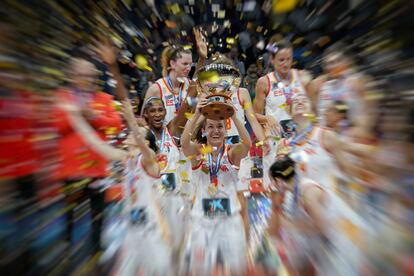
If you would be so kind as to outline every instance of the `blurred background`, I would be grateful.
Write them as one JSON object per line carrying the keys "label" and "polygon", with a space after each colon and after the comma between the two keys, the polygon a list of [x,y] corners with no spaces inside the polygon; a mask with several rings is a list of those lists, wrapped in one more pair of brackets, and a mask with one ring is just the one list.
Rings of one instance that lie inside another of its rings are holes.
{"label": "blurred background", "polygon": [[[67,243],[65,222],[68,218],[67,189],[54,176],[59,165],[58,134],[51,121],[51,111],[56,103],[53,93],[68,82],[66,70],[70,57],[85,57],[98,67],[100,90],[114,95],[114,83],[106,67],[96,55],[93,46],[102,35],[109,35],[119,49],[118,63],[136,111],[140,110],[147,88],[162,75],[160,57],[164,46],[178,44],[193,50],[193,60],[197,60],[193,28],[200,29],[208,44],[208,56],[218,52],[228,55],[236,64],[243,76],[241,85],[249,90],[251,97],[255,97],[254,87],[259,77],[273,70],[269,55],[265,48],[272,35],[279,34],[294,45],[294,67],[308,70],[315,78],[322,73],[321,59],[325,49],[336,42],[342,42],[353,56],[360,71],[372,77],[372,97],[378,101],[377,132],[383,154],[381,160],[377,160],[388,183],[376,189],[374,203],[376,209],[374,221],[381,224],[379,239],[368,249],[375,272],[385,275],[408,275],[413,272],[413,169],[414,69],[413,2],[401,0],[245,0],[132,0],[14,1],[2,0],[0,7],[0,273],[18,275],[79,275],[106,274],[112,271],[118,253],[111,247],[122,234],[115,231],[95,250],[94,244],[119,216],[116,193],[108,192],[109,187],[119,182],[122,174],[118,164],[111,164],[111,176],[101,181],[99,191],[93,198],[102,205],[91,210],[80,198],[74,198],[76,222]],[[112,135],[110,129],[107,133],[113,145],[118,145],[124,137]]]}

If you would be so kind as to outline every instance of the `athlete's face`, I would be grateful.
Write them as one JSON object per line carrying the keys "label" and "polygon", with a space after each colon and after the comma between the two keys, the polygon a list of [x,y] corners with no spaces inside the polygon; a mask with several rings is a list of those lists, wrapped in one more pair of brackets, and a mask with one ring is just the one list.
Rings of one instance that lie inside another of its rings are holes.
{"label": "athlete's face", "polygon": [[292,64],[293,56],[293,52],[291,48],[286,48],[278,51],[274,56],[272,60],[273,65],[275,70],[280,73],[284,74],[288,74],[291,68]]}
{"label": "athlete's face", "polygon": [[177,75],[177,77],[187,77],[191,69],[192,61],[192,55],[188,53],[181,53],[181,57],[174,61],[175,60],[171,60],[171,66],[176,73]]}
{"label": "athlete's face", "polygon": [[324,64],[324,68],[325,70],[331,77],[336,78],[340,77],[347,70],[348,66],[348,62],[347,62],[345,57],[338,53],[333,53],[335,54],[330,54],[325,57]]}
{"label": "athlete's face", "polygon": [[96,90],[96,81],[98,76],[98,72],[96,68],[93,64],[86,60],[80,59],[74,59],[71,65],[71,69],[69,78],[72,85],[82,91],[87,92],[92,92]]}
{"label": "athlete's face", "polygon": [[294,97],[292,101],[292,117],[296,116],[297,115],[302,115],[308,113],[308,114],[312,112],[311,105],[311,103],[309,99],[306,95],[298,95]]}
{"label": "athlete's face", "polygon": [[205,132],[207,136],[207,143],[213,146],[220,146],[224,141],[224,140],[226,133],[225,124],[223,120],[213,120],[207,119],[204,127],[203,132]]}
{"label": "athlete's face", "polygon": [[151,128],[155,128],[158,129],[162,127],[166,115],[166,111],[164,106],[162,102],[158,100],[152,102],[151,106],[147,108],[145,113],[144,114],[144,115],[147,120],[148,124]]}
{"label": "athlete's face", "polygon": [[335,105],[331,105],[326,111],[324,115],[325,117],[327,127],[331,128],[335,128],[340,121],[344,119],[345,119],[343,114],[337,111],[337,110],[335,107]]}

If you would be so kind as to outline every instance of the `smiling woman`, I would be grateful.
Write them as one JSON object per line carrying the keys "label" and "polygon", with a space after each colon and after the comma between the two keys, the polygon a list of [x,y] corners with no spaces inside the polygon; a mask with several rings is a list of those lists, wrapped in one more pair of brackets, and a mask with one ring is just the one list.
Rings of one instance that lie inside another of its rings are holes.
{"label": "smiling woman", "polygon": [[[174,118],[181,107],[183,102],[187,96],[190,83],[188,76],[191,70],[192,62],[192,53],[191,51],[180,46],[173,45],[165,48],[162,54],[161,61],[163,69],[163,78],[159,79],[152,85],[148,89],[145,96],[145,100],[155,96],[159,97],[164,101],[166,112],[164,123],[166,125]],[[198,53],[200,58],[198,63],[204,63],[207,54],[206,45],[199,32],[195,32],[197,48]]]}
{"label": "smiling woman", "polygon": [[195,143],[191,141],[192,134],[198,121],[204,119],[201,110],[208,102],[204,97],[198,103],[194,116],[187,123],[181,139],[184,154],[190,159],[193,168],[192,177],[192,183],[195,187],[194,203],[191,213],[192,222],[183,257],[183,269],[189,269],[180,273],[184,274],[196,272],[204,275],[212,273],[221,265],[235,275],[242,275],[246,268],[246,238],[248,227],[246,204],[244,192],[238,184],[238,169],[241,159],[247,155],[251,145],[251,141],[246,129],[233,113],[232,119],[237,128],[241,142],[231,145],[225,145],[226,130],[224,120],[216,120],[206,119],[202,129],[203,135],[207,139],[205,144]]}

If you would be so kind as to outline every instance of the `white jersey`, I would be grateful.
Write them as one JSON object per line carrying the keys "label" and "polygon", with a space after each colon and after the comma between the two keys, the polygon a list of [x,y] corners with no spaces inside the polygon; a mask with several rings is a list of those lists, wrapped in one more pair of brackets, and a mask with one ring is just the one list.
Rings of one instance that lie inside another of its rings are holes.
{"label": "white jersey", "polygon": [[225,145],[224,152],[221,159],[220,168],[217,174],[218,182],[218,191],[215,196],[211,196],[208,191],[208,188],[211,184],[209,169],[207,158],[202,157],[199,166],[193,167],[192,180],[194,186],[195,184],[195,200],[191,215],[194,217],[200,217],[204,216],[203,199],[215,199],[224,198],[228,199],[231,215],[239,213],[241,208],[240,202],[238,201],[237,194],[239,182],[238,177],[238,168],[233,165],[228,155],[229,145]]}
{"label": "white jersey", "polygon": [[351,122],[355,122],[356,120],[363,111],[362,108],[362,100],[355,90],[352,84],[359,75],[349,75],[340,79],[329,80],[324,83],[321,88],[318,98],[318,121],[321,126],[326,126],[325,114],[327,110],[332,103],[336,101],[342,101],[349,106],[349,112],[348,112]]}
{"label": "white jersey", "polygon": [[127,210],[135,208],[140,208],[152,206],[154,203],[154,199],[157,195],[157,189],[160,184],[160,180],[159,176],[153,176],[146,172],[142,164],[142,155],[140,154],[135,158],[130,158],[127,160],[126,171],[126,179],[124,189],[125,193],[125,197],[127,201]]}
{"label": "white jersey", "polygon": [[[240,97],[240,88],[239,88],[232,94],[231,99],[234,106],[236,110],[236,116],[238,120],[244,124],[245,124],[245,115],[243,107],[243,104]],[[226,124],[227,136],[237,136],[239,135],[236,127],[234,123],[231,118],[226,119]]]}
{"label": "white jersey", "polygon": [[[167,242],[168,232],[160,212],[158,201],[159,197],[158,188],[160,184],[160,178],[147,173],[142,164],[142,156],[141,154],[134,158],[127,159],[125,188],[126,202],[125,214],[128,222],[128,226],[121,249],[121,255],[116,266],[117,269],[115,274],[124,275],[136,275],[139,271],[146,275],[166,275],[171,268],[171,250]],[[144,213],[144,218],[143,222],[137,223],[130,219],[134,210],[140,210]]]}
{"label": "white jersey", "polygon": [[185,78],[183,83],[180,84],[179,90],[181,93],[175,95],[174,90],[168,82],[167,78],[161,78],[154,83],[158,86],[160,93],[160,97],[163,101],[166,109],[166,115],[164,121],[164,125],[168,125],[168,123],[175,117],[177,110],[178,112],[176,100],[180,100],[180,105],[186,98],[189,86],[189,79]]}
{"label": "white jersey", "polygon": [[167,127],[164,127],[162,135],[161,141],[158,141],[158,144],[160,152],[158,156],[158,162],[160,165],[161,170],[161,174],[169,173],[173,173],[175,176],[176,186],[175,190],[182,192],[189,193],[190,180],[191,174],[191,165],[190,161],[186,158],[182,151],[175,142],[172,135]]}
{"label": "white jersey", "polygon": [[316,182],[326,189],[330,189],[333,183],[333,177],[335,170],[335,162],[328,151],[325,148],[323,144],[323,135],[327,130],[315,126],[311,131],[308,138],[304,143],[295,145],[293,149],[292,159],[296,162],[295,172],[299,175],[300,179],[307,178]]}
{"label": "white jersey", "polygon": [[276,76],[275,72],[267,73],[266,77],[268,81],[268,85],[265,103],[265,115],[271,115],[275,120],[279,122],[283,120],[290,120],[291,116],[287,113],[286,109],[287,105],[287,95],[289,89],[291,94],[290,96],[291,98],[294,94],[301,93],[305,93],[305,89],[304,89],[300,80],[299,73],[297,69],[291,69],[290,73],[292,80],[288,85],[285,85],[285,89],[283,89],[283,82]]}

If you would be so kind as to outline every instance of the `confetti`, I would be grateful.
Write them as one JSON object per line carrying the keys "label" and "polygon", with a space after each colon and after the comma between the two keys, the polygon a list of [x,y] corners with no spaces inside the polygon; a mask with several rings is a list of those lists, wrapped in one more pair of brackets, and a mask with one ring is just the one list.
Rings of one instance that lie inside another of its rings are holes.
{"label": "confetti", "polygon": [[208,168],[203,168],[205,167],[201,168],[201,171],[206,174],[210,173],[209,172]]}
{"label": "confetti", "polygon": [[194,113],[189,112],[185,112],[185,116],[189,121],[194,115]]}
{"label": "confetti", "polygon": [[229,44],[234,44],[235,42],[235,38],[231,37],[227,37],[226,39],[226,43]]}
{"label": "confetti", "polygon": [[284,13],[292,11],[295,7],[298,4],[299,0],[273,0],[272,2],[273,12],[278,13]]}
{"label": "confetti", "polygon": [[250,108],[251,106],[252,108],[252,103],[251,102],[247,102],[249,103],[245,103],[243,106],[243,109],[246,110]]}
{"label": "confetti", "polygon": [[311,55],[312,53],[312,51],[305,51],[302,55],[302,57],[307,57]]}
{"label": "confetti", "polygon": [[264,142],[263,141],[258,141],[255,145],[257,146],[255,147],[263,146]]}
{"label": "confetti", "polygon": [[204,155],[205,155],[212,152],[213,150],[211,146],[209,145],[206,146],[202,145],[204,146],[200,149],[200,153]]}
{"label": "confetti", "polygon": [[187,172],[185,171],[184,171],[180,173],[181,178],[184,179],[188,179],[189,177]]}

